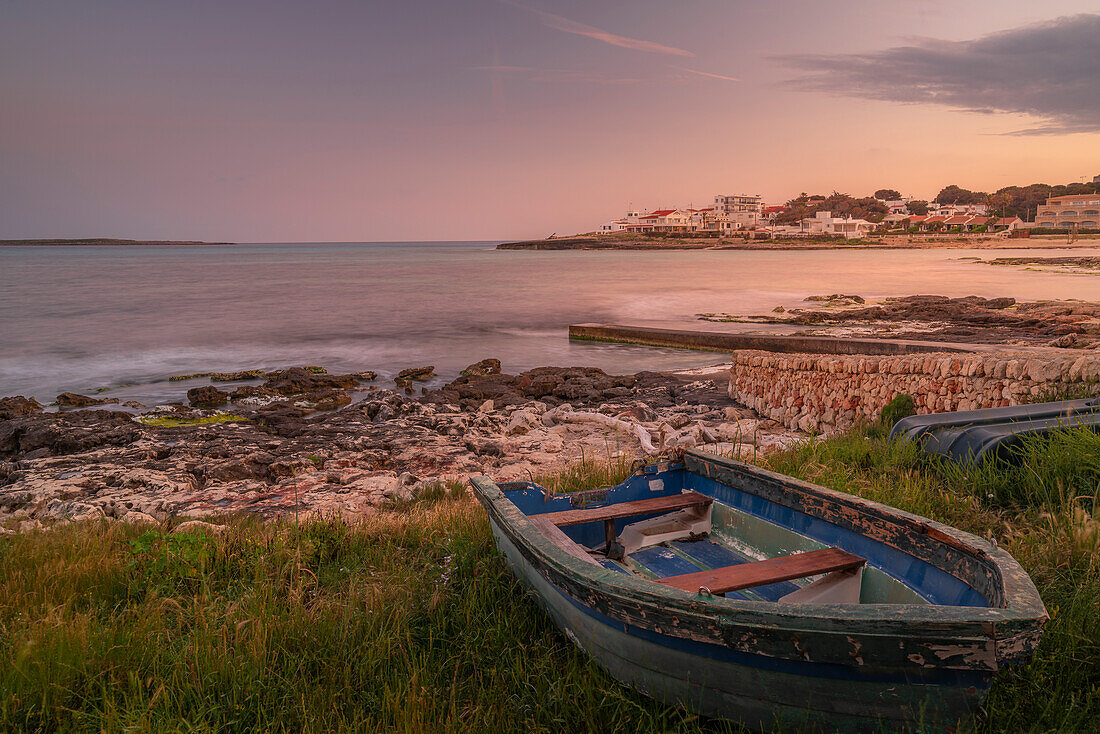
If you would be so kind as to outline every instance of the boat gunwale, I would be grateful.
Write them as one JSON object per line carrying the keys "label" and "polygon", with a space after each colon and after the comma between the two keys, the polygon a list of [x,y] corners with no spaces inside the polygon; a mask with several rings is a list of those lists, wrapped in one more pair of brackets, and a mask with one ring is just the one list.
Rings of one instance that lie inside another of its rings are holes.
{"label": "boat gunwale", "polygon": [[[876,502],[767,471],[754,466],[692,450],[688,454],[692,459],[791,484],[831,502],[838,501],[913,528],[928,527],[950,540],[955,549],[969,552],[997,568],[1004,590],[1004,607],[989,607],[889,604],[790,604],[706,596],[668,587],[584,561],[553,544],[489,477],[477,476],[469,481],[494,522],[522,551],[525,547],[548,570],[598,598],[622,607],[637,607],[642,618],[659,627],[658,623],[645,617],[647,609],[656,620],[662,617],[680,620],[664,633],[717,643],[715,628],[702,637],[691,633],[692,620],[707,628],[750,627],[758,631],[856,635],[871,638],[908,639],[921,644],[957,644],[971,647],[975,654],[935,666],[995,670],[1003,661],[1028,653],[1034,646],[1048,613],[1030,579],[1012,556],[969,533]],[[638,618],[622,620],[637,625]]]}

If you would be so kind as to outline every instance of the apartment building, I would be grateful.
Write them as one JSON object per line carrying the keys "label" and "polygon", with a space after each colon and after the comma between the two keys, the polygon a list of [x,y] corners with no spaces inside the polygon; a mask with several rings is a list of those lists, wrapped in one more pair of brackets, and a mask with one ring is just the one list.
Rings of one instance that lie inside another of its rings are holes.
{"label": "apartment building", "polygon": [[757,226],[762,216],[763,204],[760,195],[745,195],[715,195],[714,200],[714,209],[717,214],[727,215],[732,228],[751,228]]}
{"label": "apartment building", "polygon": [[1089,229],[1100,228],[1100,194],[1082,194],[1048,198],[1045,205],[1039,207],[1035,220],[1035,227],[1045,227]]}

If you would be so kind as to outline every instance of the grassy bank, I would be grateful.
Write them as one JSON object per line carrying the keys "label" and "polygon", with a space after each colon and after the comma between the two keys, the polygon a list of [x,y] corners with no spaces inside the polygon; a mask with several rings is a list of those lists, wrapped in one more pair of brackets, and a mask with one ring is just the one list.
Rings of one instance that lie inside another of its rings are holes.
{"label": "grassy bank", "polygon": [[[107,524],[84,524],[0,539],[0,730],[166,730],[622,731],[724,731],[737,727],[701,720],[631,693],[600,672],[561,635],[506,571],[494,551],[484,514],[460,487],[450,486],[417,503],[358,522],[261,523],[241,518],[218,537]],[[773,457],[769,467],[922,514],[996,540],[1022,562],[1038,585],[1053,617],[1032,667],[1006,673],[995,687],[984,715],[962,723],[963,731],[1085,730],[1100,716],[1100,578],[1093,513],[1100,484],[1100,437],[1074,432],[1026,446],[1022,467],[966,471],[925,462],[909,448],[888,444],[879,430],[869,429]],[[545,480],[558,492],[616,480],[628,472],[626,465],[593,464]]]}

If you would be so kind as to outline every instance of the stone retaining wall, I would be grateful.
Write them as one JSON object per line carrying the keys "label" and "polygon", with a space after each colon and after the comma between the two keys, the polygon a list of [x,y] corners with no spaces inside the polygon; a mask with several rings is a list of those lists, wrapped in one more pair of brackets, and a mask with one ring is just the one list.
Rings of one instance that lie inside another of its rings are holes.
{"label": "stone retaining wall", "polygon": [[963,355],[946,353],[896,356],[785,354],[743,350],[734,353],[729,386],[729,397],[792,429],[827,432],[847,429],[860,420],[874,420],[889,401],[902,392],[913,397],[919,414],[1015,405],[1064,386],[1100,380],[1100,354],[1076,351],[1026,352]]}

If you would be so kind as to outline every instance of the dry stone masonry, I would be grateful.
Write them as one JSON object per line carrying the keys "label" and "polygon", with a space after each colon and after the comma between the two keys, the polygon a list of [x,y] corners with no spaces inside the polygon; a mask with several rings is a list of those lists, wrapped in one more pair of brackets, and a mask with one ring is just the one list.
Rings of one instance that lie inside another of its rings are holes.
{"label": "dry stone masonry", "polygon": [[1062,350],[965,354],[942,353],[887,356],[784,354],[745,350],[733,353],[728,396],[760,414],[795,430],[829,432],[845,430],[858,421],[876,419],[884,406],[898,394],[912,395],[919,414],[1016,405],[1066,386],[1100,381],[1100,354]]}

